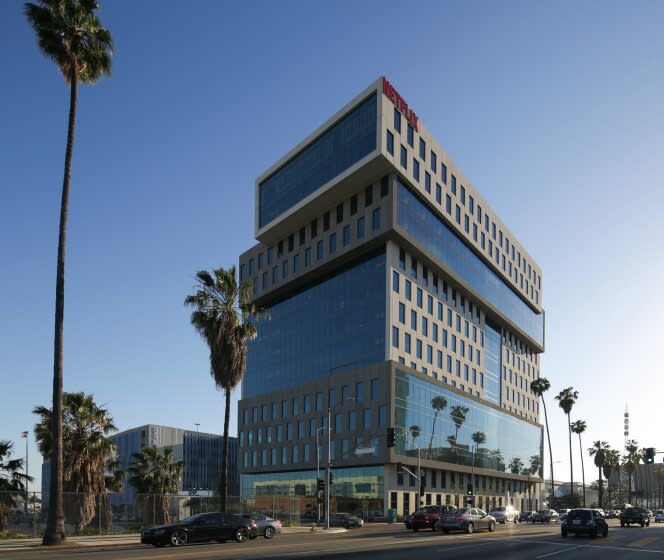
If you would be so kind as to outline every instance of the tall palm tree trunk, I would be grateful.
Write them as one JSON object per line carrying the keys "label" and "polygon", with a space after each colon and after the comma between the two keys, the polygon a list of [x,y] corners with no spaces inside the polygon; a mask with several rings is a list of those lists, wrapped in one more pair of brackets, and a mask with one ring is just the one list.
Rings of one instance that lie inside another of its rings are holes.
{"label": "tall palm tree trunk", "polygon": [[550,460],[551,487],[551,494],[550,499],[549,508],[553,508],[552,504],[555,492],[554,480],[553,463],[552,449],[550,435],[549,431],[547,411],[545,401],[542,395],[542,402],[544,410],[546,431],[547,431],[547,438],[549,450]]}
{"label": "tall palm tree trunk", "polygon": [[434,415],[432,426],[432,430],[430,440],[428,451],[430,452],[428,453],[430,460],[432,457],[432,449],[435,432],[436,420],[437,420],[438,412],[437,410]]}
{"label": "tall palm tree trunk", "polygon": [[229,443],[229,424],[230,416],[231,394],[230,388],[225,388],[225,404],[224,427],[223,438],[224,436],[224,444],[222,452],[221,478],[220,485],[220,510],[226,513],[228,493],[228,465]]}
{"label": "tall palm tree trunk", "polygon": [[50,479],[49,506],[47,524],[43,539],[43,545],[60,544],[66,540],[64,524],[63,481],[62,410],[63,398],[63,344],[64,322],[65,270],[66,238],[70,190],[71,165],[73,153],[78,81],[76,60],[71,63],[70,83],[71,87],[69,117],[60,216],[56,284],[53,391],[52,451],[50,461]]}
{"label": "tall palm tree trunk", "polygon": [[574,496],[573,477],[573,468],[572,449],[571,422],[569,412],[568,415],[568,425],[569,447],[570,471],[570,496]]}
{"label": "tall palm tree trunk", "polygon": [[582,469],[582,475],[583,497],[583,506],[585,509],[586,505],[586,497],[585,478],[584,465],[583,454],[583,450],[581,440],[581,434],[579,433],[580,456]]}
{"label": "tall palm tree trunk", "polygon": [[600,510],[603,506],[602,507],[603,497],[603,483],[602,472],[602,468],[601,466],[598,468],[599,472],[599,488],[598,492],[599,504],[598,503]]}

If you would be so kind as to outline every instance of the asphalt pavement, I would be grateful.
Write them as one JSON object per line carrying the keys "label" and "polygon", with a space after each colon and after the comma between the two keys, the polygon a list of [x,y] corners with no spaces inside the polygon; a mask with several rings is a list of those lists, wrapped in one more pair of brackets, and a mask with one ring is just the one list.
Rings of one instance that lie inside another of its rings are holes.
{"label": "asphalt pavement", "polygon": [[664,525],[653,524],[645,528],[638,527],[622,528],[614,521],[610,521],[609,537],[605,538],[575,537],[561,538],[559,524],[542,525],[520,524],[499,525],[495,533],[450,534],[428,531],[413,532],[405,530],[402,525],[376,525],[337,534],[307,533],[280,535],[271,540],[261,538],[245,543],[215,543],[192,545],[180,548],[155,548],[138,544],[96,548],[78,547],[67,549],[40,548],[28,550],[0,552],[0,560],[180,560],[237,560],[286,559],[290,560],[320,558],[328,560],[403,560],[405,555],[411,560],[496,558],[503,560],[560,559],[570,560],[615,559],[622,560],[655,557],[664,557]]}

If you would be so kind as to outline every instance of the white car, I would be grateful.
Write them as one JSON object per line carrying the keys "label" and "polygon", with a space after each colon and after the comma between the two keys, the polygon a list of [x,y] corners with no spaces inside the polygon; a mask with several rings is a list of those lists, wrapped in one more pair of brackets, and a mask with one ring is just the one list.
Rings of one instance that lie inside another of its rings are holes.
{"label": "white car", "polygon": [[656,523],[663,522],[664,522],[664,510],[663,510],[659,509],[661,510],[656,510],[655,515],[655,519],[654,519]]}
{"label": "white car", "polygon": [[495,518],[496,522],[504,524],[508,522],[518,523],[520,513],[511,506],[501,506],[493,509],[489,514],[491,516]]}

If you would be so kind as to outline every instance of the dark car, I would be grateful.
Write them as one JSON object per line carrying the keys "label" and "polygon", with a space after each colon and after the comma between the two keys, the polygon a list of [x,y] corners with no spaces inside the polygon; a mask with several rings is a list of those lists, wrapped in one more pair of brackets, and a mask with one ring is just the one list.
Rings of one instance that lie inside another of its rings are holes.
{"label": "dark car", "polygon": [[476,530],[485,529],[491,532],[495,531],[496,525],[496,519],[482,510],[477,508],[461,508],[444,514],[436,524],[434,529],[447,533],[453,530],[462,530],[468,533],[472,533]]}
{"label": "dark car", "polygon": [[412,519],[414,514],[410,513],[412,514],[405,514],[403,517],[403,522],[405,526],[406,529],[411,530],[412,528]]}
{"label": "dark car", "polygon": [[535,515],[531,516],[530,521],[532,523],[546,523],[557,522],[559,519],[559,514],[554,510],[550,510],[539,510]]}
{"label": "dark car", "polygon": [[360,518],[348,513],[331,513],[330,516],[330,527],[343,527],[347,529],[354,527],[362,527],[364,524],[363,520]]}
{"label": "dark car", "polygon": [[238,514],[245,519],[253,519],[257,524],[259,535],[263,536],[267,539],[273,538],[274,535],[282,532],[282,522],[262,514]]}
{"label": "dark car", "polygon": [[436,530],[435,524],[441,517],[443,515],[455,509],[452,505],[432,505],[431,506],[427,506],[415,512],[410,522],[411,528],[415,531],[422,529],[429,529]]}
{"label": "dark car", "polygon": [[597,511],[590,509],[573,509],[569,511],[565,520],[561,525],[561,536],[566,538],[569,534],[580,535],[601,536],[606,537],[608,534],[608,525],[605,520]]}
{"label": "dark car", "polygon": [[623,528],[625,525],[638,524],[642,527],[650,525],[650,516],[647,509],[631,507],[625,509],[620,515],[620,523]]}
{"label": "dark car", "polygon": [[535,511],[525,511],[520,514],[519,518],[519,522],[527,522],[531,520],[533,516],[537,514],[537,512]]}
{"label": "dark car", "polygon": [[223,542],[233,539],[240,543],[258,537],[258,528],[256,522],[252,519],[246,519],[236,515],[220,513],[205,513],[194,515],[174,524],[159,526],[144,530],[141,534],[141,543],[157,546],[164,546],[168,544],[172,546],[181,546],[190,542],[216,541]]}

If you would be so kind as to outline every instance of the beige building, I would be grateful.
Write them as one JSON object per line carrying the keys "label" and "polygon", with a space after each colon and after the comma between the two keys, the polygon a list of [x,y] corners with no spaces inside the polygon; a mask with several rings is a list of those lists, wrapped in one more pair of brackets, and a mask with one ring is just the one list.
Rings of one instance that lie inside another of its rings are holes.
{"label": "beige building", "polygon": [[[240,257],[241,280],[252,282],[252,298],[269,311],[270,319],[259,324],[259,337],[251,345],[239,414],[242,485],[245,496],[274,492],[304,497],[316,495],[317,464],[327,463],[327,446],[316,446],[328,436],[327,412],[331,418],[332,505],[368,508],[375,517],[394,507],[400,514],[414,510],[418,488],[422,488],[422,503],[461,503],[470,492],[484,509],[509,501],[523,509],[529,494],[538,495],[542,446],[539,405],[529,386],[539,375],[539,354],[545,349],[541,269],[450,158],[387,79],[381,77],[259,177],[256,182],[256,244]],[[394,447],[390,446],[388,431],[394,427]]]}

